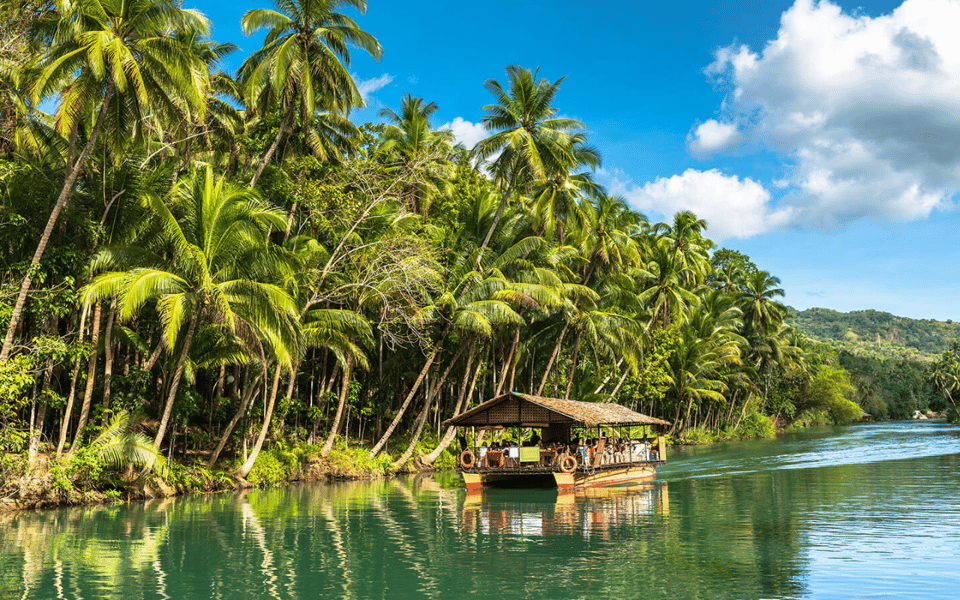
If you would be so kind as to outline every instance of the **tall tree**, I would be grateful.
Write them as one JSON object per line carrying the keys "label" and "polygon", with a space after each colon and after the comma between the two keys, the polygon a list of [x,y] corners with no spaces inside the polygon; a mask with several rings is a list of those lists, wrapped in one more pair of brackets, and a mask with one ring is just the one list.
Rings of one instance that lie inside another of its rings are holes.
{"label": "tall tree", "polygon": [[248,102],[263,114],[278,105],[282,115],[278,132],[262,159],[250,183],[251,187],[255,185],[285,137],[294,129],[298,112],[302,128],[307,129],[318,110],[345,116],[351,109],[363,105],[363,100],[350,72],[350,46],[362,48],[379,61],[383,49],[374,37],[361,29],[353,19],[337,11],[344,7],[351,7],[363,14],[368,6],[366,0],[274,0],[278,10],[256,9],[248,11],[241,20],[244,33],[248,35],[265,28],[269,29],[263,47],[251,54],[241,66],[238,74]]}
{"label": "tall tree", "polygon": [[166,198],[151,195],[145,198],[159,225],[163,244],[150,253],[135,247],[105,248],[95,260],[95,265],[104,268],[127,267],[99,275],[84,291],[84,301],[88,304],[110,297],[117,297],[121,321],[131,319],[146,302],[155,301],[163,327],[163,336],[168,352],[178,352],[155,440],[158,447],[163,440],[194,337],[200,323],[213,322],[254,343],[263,343],[271,339],[280,340],[271,347],[278,365],[290,365],[290,349],[295,348],[298,316],[294,301],[277,282],[290,270],[290,260],[267,239],[269,228],[279,229],[286,223],[282,213],[263,204],[253,190],[236,186],[215,178],[210,168],[179,181]]}
{"label": "tall tree", "polygon": [[426,216],[433,196],[450,190],[450,181],[453,175],[453,165],[448,159],[453,139],[452,132],[447,130],[437,131],[432,128],[429,119],[438,107],[435,102],[427,103],[421,98],[404,95],[400,115],[389,109],[381,110],[380,115],[392,121],[384,129],[383,140],[378,150],[383,160],[393,169],[408,173],[401,195],[403,201],[413,212]]}
{"label": "tall tree", "polygon": [[86,0],[62,5],[51,46],[39,59],[32,94],[35,103],[56,93],[60,93],[55,118],[56,129],[62,137],[74,139],[82,116],[95,109],[97,116],[83,149],[75,161],[65,166],[66,177],[20,287],[0,354],[0,361],[8,357],[28,293],[59,216],[68,203],[82,167],[104,131],[112,141],[143,139],[143,122],[149,119],[165,119],[169,121],[203,116],[207,74],[206,65],[177,38],[184,33],[206,35],[209,29],[207,21],[198,11],[184,9],[168,0]]}
{"label": "tall tree", "polygon": [[483,86],[494,96],[496,103],[482,107],[488,113],[480,120],[492,134],[474,146],[473,153],[481,160],[493,159],[488,168],[500,184],[502,195],[497,211],[481,245],[487,247],[501,219],[511,194],[531,182],[546,179],[552,173],[567,173],[577,162],[574,153],[574,136],[585,128],[583,123],[574,119],[557,117],[558,110],[552,105],[564,77],[552,83],[537,77],[537,73],[516,65],[509,65],[506,70],[509,83],[507,90],[495,79],[488,80]]}

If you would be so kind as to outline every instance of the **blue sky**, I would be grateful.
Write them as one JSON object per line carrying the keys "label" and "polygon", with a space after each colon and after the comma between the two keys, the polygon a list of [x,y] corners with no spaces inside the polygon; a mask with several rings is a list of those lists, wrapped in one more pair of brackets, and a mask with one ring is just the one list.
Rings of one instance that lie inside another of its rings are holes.
{"label": "blue sky", "polygon": [[[825,2],[765,0],[666,3],[541,0],[469,2],[426,0],[412,4],[371,0],[367,14],[355,17],[385,48],[381,62],[354,51],[352,69],[367,94],[368,108],[353,113],[356,122],[376,121],[380,107],[397,108],[404,92],[439,103],[434,125],[450,127],[468,146],[481,137],[482,106],[492,101],[482,82],[493,77],[504,81],[504,67],[511,63],[537,69],[549,81],[566,76],[555,104],[562,114],[582,120],[605,162],[597,178],[653,220],[669,219],[678,210],[691,209],[710,223],[707,235],[722,245],[748,254],[758,266],[781,278],[787,303],[801,309],[818,306],[844,311],[873,308],[908,317],[959,320],[960,268],[956,249],[960,222],[955,195],[960,189],[960,62],[960,1],[948,0]],[[237,43],[243,50],[230,58],[235,68],[263,39],[242,37],[239,20],[251,8],[273,6],[268,2],[241,1],[234,4],[188,0],[184,6],[198,8],[214,22],[213,39]]]}

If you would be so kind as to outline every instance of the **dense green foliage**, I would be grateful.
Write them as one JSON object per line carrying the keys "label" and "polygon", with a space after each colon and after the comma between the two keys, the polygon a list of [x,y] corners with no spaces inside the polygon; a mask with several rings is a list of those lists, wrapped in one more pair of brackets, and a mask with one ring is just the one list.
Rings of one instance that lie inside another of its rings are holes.
{"label": "dense green foliage", "polygon": [[938,385],[933,378],[937,366],[943,364],[944,356],[949,357],[960,336],[960,323],[910,319],[872,310],[841,313],[827,309],[816,308],[794,312],[789,324],[810,338],[839,350],[839,365],[851,373],[851,383],[855,389],[853,397],[860,406],[875,419],[911,419],[918,411],[922,414],[929,412],[940,413],[952,407],[948,401],[949,394],[942,393],[943,381]]}
{"label": "dense green foliage", "polygon": [[[363,0],[278,1],[278,11],[252,9],[243,20],[245,30],[269,29],[264,46],[246,58],[235,79],[216,69],[231,47],[203,39],[208,26],[201,16],[166,0],[92,1],[72,4],[8,3],[4,32],[21,41],[0,67],[4,122],[0,179],[3,292],[0,315],[8,333],[0,384],[4,455],[26,455],[17,468],[0,465],[7,482],[35,467],[38,455],[82,456],[117,413],[134,415],[135,428],[172,459],[168,478],[204,486],[218,467],[264,485],[284,480],[308,463],[370,448],[364,470],[401,468],[414,457],[428,464],[449,465],[453,431],[440,429],[441,421],[506,390],[592,401],[615,401],[669,421],[676,440],[763,436],[805,414],[840,423],[859,418],[848,376],[829,349],[809,344],[789,327],[778,279],[736,252],[716,249],[697,215],[681,211],[668,223],[652,223],[593,181],[602,160],[582,122],[557,116],[560,84],[520,66],[508,66],[505,82],[485,82],[494,102],[483,109],[490,136],[469,150],[429,123],[436,104],[405,95],[398,111],[384,110],[387,125],[353,125],[348,114],[360,101],[347,66],[351,46],[379,57],[380,44],[338,9],[345,4],[364,11]],[[70,70],[58,69],[58,57],[105,34],[124,10],[142,31],[122,43],[95,42]],[[54,117],[38,109],[46,99],[58,103]]]}
{"label": "dense green foliage", "polygon": [[931,319],[921,320],[895,316],[889,313],[872,310],[855,311],[844,313],[822,308],[813,308],[803,311],[794,311],[790,324],[800,332],[818,341],[849,352],[854,355],[881,359],[929,361],[952,346],[960,337],[960,324],[949,320],[944,322]]}

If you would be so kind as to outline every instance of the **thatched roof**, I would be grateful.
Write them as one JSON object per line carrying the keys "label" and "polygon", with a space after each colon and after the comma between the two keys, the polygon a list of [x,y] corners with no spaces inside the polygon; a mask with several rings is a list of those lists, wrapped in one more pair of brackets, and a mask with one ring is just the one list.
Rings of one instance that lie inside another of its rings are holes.
{"label": "thatched roof", "polygon": [[563,424],[593,427],[600,425],[617,425],[621,426],[644,425],[670,426],[669,422],[638,413],[618,404],[608,403],[594,403],[541,397],[514,392],[510,392],[485,402],[471,410],[443,422],[442,426],[524,426],[545,427],[555,424]]}

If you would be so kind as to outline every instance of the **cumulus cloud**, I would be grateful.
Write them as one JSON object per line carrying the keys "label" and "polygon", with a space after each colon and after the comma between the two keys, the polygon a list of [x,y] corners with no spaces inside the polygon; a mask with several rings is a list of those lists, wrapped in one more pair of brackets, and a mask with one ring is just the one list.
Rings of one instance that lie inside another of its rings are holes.
{"label": "cumulus cloud", "polygon": [[451,122],[447,122],[437,128],[441,130],[448,130],[452,131],[456,142],[461,144],[468,150],[472,149],[475,144],[489,135],[489,131],[480,123],[473,123],[458,116]]}
{"label": "cumulus cloud", "polygon": [[908,0],[888,15],[874,17],[847,14],[830,1],[799,0],[782,15],[778,36],[758,52],[740,44],[720,49],[705,72],[732,90],[724,100],[722,120],[707,120],[692,131],[688,145],[693,154],[708,154],[748,141],[789,156],[790,170],[773,184],[785,190],[780,206],[789,211],[793,224],[831,229],[862,218],[899,222],[925,217],[934,210],[952,207],[950,198],[960,190],[960,77],[960,38],[955,31],[960,19],[960,3],[950,0]]}
{"label": "cumulus cloud", "polygon": [[689,149],[696,156],[706,156],[734,146],[740,142],[741,136],[735,123],[722,123],[713,119],[709,119],[696,127],[688,138]]}
{"label": "cumulus cloud", "polygon": [[791,222],[795,215],[792,208],[774,209],[770,207],[771,194],[761,184],[751,179],[725,175],[716,169],[704,171],[689,168],[683,174],[657,180],[638,186],[614,176],[609,186],[612,192],[624,196],[633,206],[646,213],[656,213],[668,218],[677,212],[689,210],[708,222],[707,235],[712,239],[745,238],[779,229]]}
{"label": "cumulus cloud", "polygon": [[389,85],[395,78],[391,75],[386,73],[375,78],[357,81],[357,87],[364,102],[369,105],[372,94]]}

